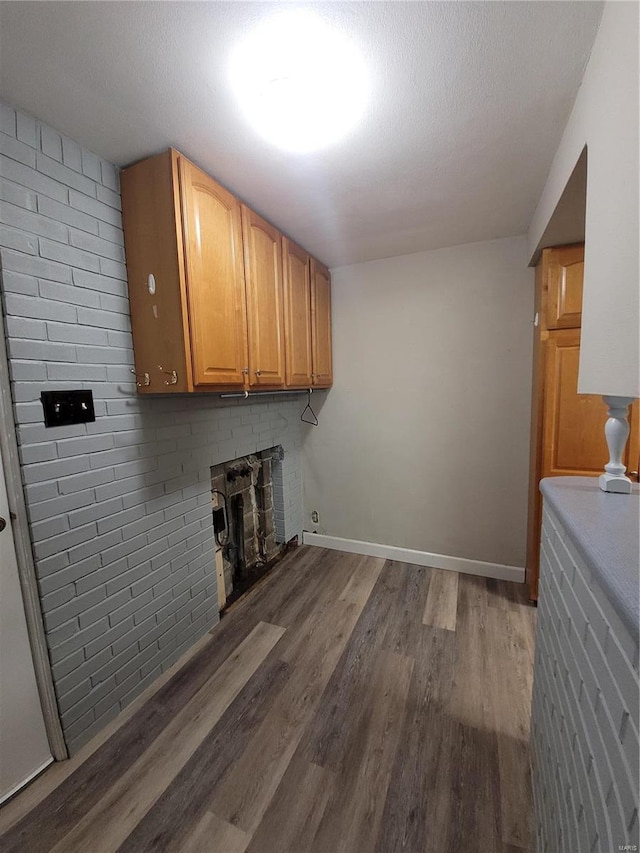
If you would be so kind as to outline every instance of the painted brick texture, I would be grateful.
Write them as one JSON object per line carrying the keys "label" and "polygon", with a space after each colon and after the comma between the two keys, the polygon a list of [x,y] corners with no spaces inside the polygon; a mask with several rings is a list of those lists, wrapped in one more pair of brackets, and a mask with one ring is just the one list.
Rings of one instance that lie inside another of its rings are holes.
{"label": "painted brick texture", "polygon": [[638,847],[638,783],[639,751],[638,719],[639,703],[638,648],[602,592],[555,514],[545,507],[542,535],[542,550],[532,714],[533,778],[539,853],[562,853],[572,851],[603,853]]}
{"label": "painted brick texture", "polygon": [[[2,263],[2,299],[14,408],[31,533],[53,675],[65,736],[72,754],[218,621],[210,494],[210,466],[278,444],[285,449],[284,461],[274,466],[274,492],[279,500],[276,522],[278,541],[286,541],[302,531],[300,397],[271,397],[224,401],[217,397],[138,398],[130,371],[133,359],[117,169],[40,122],[0,102],[0,252]],[[86,387],[93,391],[97,421],[87,425],[44,429],[40,391]]]}

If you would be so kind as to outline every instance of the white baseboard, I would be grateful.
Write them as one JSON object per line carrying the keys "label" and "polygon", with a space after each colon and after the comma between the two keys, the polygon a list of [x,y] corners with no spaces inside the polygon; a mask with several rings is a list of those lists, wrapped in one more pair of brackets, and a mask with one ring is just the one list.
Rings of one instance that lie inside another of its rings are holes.
{"label": "white baseboard", "polygon": [[420,551],[406,548],[312,533],[303,531],[303,544],[351,553],[384,558],[412,564],[502,580],[525,583],[525,568]]}

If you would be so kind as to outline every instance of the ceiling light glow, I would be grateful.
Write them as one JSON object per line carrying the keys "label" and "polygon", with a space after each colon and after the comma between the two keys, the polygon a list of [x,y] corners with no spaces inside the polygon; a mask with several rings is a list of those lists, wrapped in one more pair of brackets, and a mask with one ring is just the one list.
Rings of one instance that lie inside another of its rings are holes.
{"label": "ceiling light glow", "polygon": [[310,152],[327,146],[345,136],[361,118],[367,101],[367,81],[364,63],[357,50],[343,34],[333,29],[312,13],[298,10],[277,14],[254,29],[238,47],[232,57],[231,80],[235,94],[247,118],[263,137],[276,146],[295,152]]}

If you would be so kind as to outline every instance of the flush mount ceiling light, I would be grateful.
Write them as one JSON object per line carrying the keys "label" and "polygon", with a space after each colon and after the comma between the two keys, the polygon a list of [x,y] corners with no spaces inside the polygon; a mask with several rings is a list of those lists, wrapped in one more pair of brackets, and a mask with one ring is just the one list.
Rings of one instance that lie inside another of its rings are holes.
{"label": "flush mount ceiling light", "polygon": [[232,58],[231,79],[236,96],[248,120],[268,141],[277,146],[295,152],[310,152],[329,145],[347,134],[360,118],[365,106],[367,90],[364,64],[357,50],[343,34],[333,29],[312,13],[298,10],[278,14],[259,25],[237,48]]}

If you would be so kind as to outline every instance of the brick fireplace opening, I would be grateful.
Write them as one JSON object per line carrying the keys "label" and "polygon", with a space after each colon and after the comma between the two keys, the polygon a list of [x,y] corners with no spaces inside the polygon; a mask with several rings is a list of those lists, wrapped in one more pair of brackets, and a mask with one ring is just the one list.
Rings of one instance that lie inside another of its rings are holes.
{"label": "brick fireplace opening", "polygon": [[282,489],[274,490],[274,480],[281,479],[281,464],[284,454],[282,447],[277,446],[214,466],[211,471],[212,504],[219,606],[221,612],[265,574],[281,555],[283,543],[277,543],[274,511],[274,492],[280,496]]}

